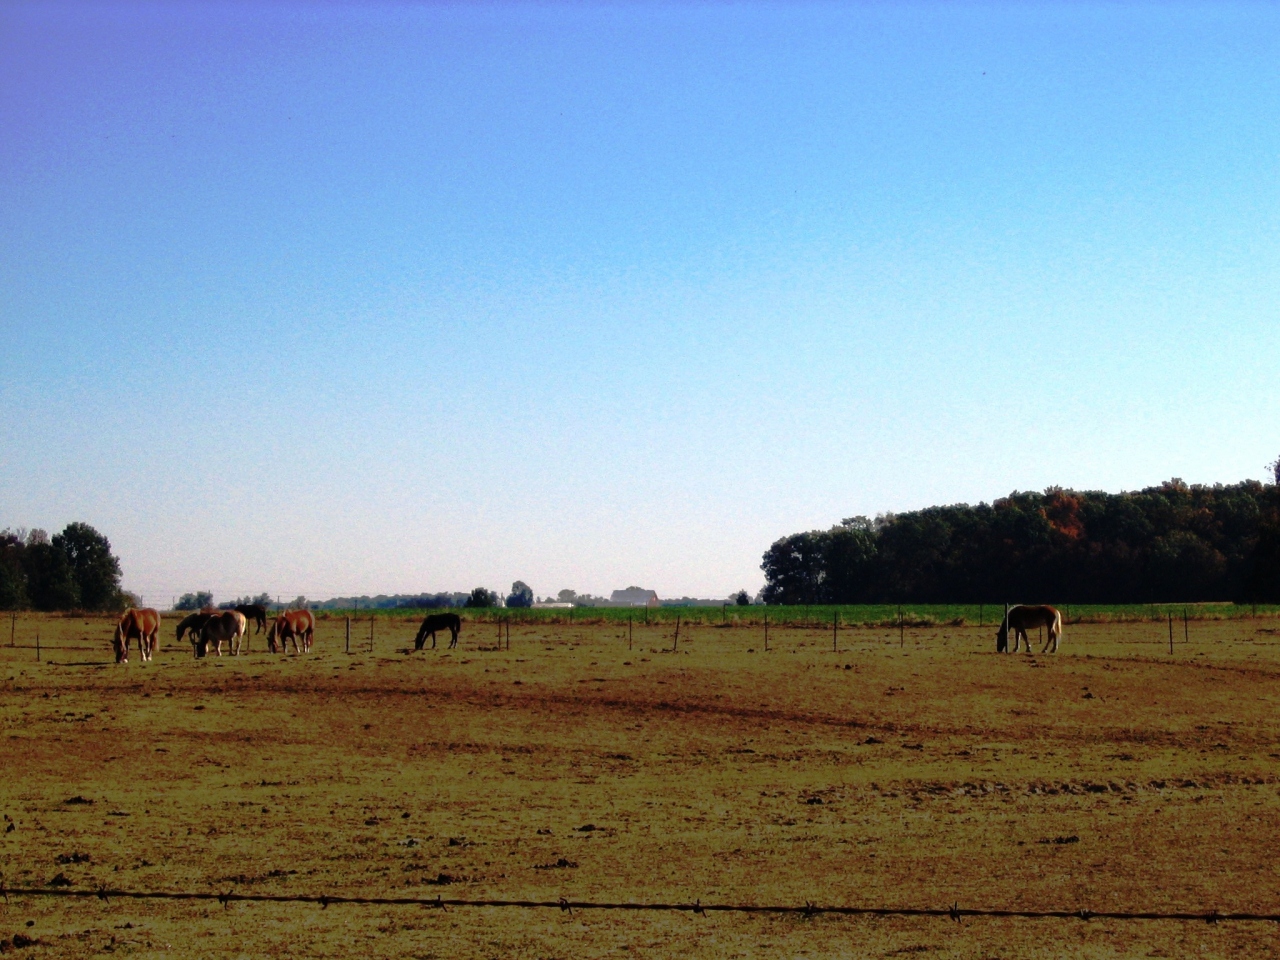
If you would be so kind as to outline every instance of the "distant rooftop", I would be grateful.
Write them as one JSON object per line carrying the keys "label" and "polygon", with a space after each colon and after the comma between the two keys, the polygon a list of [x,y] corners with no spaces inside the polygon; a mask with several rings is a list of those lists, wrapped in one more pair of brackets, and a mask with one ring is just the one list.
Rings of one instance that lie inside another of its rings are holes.
{"label": "distant rooftop", "polygon": [[657,606],[661,603],[655,591],[637,587],[629,587],[622,590],[614,590],[610,597],[610,604],[640,606]]}

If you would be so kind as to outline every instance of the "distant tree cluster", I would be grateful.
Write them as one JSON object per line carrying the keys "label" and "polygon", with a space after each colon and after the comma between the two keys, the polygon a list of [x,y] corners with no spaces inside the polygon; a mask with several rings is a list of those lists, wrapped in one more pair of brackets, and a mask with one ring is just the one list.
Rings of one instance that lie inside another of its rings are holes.
{"label": "distant tree cluster", "polygon": [[213,605],[213,593],[209,591],[197,591],[190,593],[184,593],[176,602],[173,608],[177,611],[197,611]]}
{"label": "distant tree cluster", "polygon": [[1088,603],[1234,601],[1280,602],[1280,487],[1250,481],[1234,485],[1190,486],[1175,478],[1157,487],[1121,494],[1051,488],[1043,493],[1014,493],[991,504],[941,506],[877,518],[853,517],[828,530],[794,534],[776,541],[763,556],[764,602],[779,604],[861,603],[1063,602]]}
{"label": "distant tree cluster", "polygon": [[79,609],[88,610],[115,610],[127,605],[132,599],[120,586],[121,570],[119,560],[112,554],[109,540],[88,524],[76,522],[70,524],[51,538],[43,529],[0,531],[0,609],[34,609],[48,611]]}
{"label": "distant tree cluster", "polygon": [[[269,609],[275,605],[274,599],[267,591],[255,596],[248,595],[218,604],[219,609],[231,610],[238,606],[248,606],[255,605]],[[295,609],[301,609],[301,606],[295,605]],[[184,594],[183,600],[190,596]],[[204,594],[209,596],[211,600],[211,594]],[[177,609],[187,609],[181,607]],[[196,607],[190,609],[200,609]],[[305,602],[305,598],[301,598]]]}
{"label": "distant tree cluster", "polygon": [[500,599],[497,593],[486,588],[482,587],[475,587],[463,605],[469,608],[488,608],[500,606]]}

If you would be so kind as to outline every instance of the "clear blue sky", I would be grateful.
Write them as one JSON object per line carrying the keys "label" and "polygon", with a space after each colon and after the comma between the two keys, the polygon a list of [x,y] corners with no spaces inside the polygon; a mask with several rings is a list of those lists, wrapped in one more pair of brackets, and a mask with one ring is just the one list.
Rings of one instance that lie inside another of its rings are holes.
{"label": "clear blue sky", "polygon": [[776,537],[862,514],[996,498],[1018,488],[1135,489],[1173,476],[1204,483],[1259,478],[1280,449],[1280,6],[1257,4],[146,4],[6,3],[0,12],[0,527],[90,522],[112,538],[130,587],[160,603],[185,590],[327,595],[510,586],[602,592],[635,583],[672,595],[716,596],[761,585],[760,555]]}

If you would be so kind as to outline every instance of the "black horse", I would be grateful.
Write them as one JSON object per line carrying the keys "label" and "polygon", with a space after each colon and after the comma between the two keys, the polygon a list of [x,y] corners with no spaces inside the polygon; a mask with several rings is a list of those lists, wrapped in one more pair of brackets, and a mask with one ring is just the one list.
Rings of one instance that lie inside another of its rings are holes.
{"label": "black horse", "polygon": [[423,649],[427,636],[430,635],[433,650],[436,646],[436,630],[447,629],[451,632],[450,648],[456,647],[461,626],[460,616],[450,613],[446,614],[430,614],[424,620],[415,639],[415,650]]}
{"label": "black horse", "polygon": [[176,641],[180,643],[186,631],[191,631],[193,644],[197,642],[198,638],[206,623],[214,613],[202,611],[189,615],[179,622],[176,629]]}
{"label": "black horse", "polygon": [[234,607],[235,611],[240,613],[245,616],[246,620],[256,623],[255,633],[259,633],[266,629],[267,612],[264,606],[257,604],[239,604]]}

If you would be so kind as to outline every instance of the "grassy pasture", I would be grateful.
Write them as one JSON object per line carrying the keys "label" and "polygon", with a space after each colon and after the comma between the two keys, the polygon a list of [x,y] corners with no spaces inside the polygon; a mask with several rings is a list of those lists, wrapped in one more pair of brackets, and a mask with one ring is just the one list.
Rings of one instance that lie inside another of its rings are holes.
{"label": "grassy pasture", "polygon": [[[766,618],[774,625],[809,626],[830,625],[835,617],[845,626],[897,626],[900,609],[906,624],[918,626],[949,625],[998,625],[1003,613],[1003,604],[906,604],[902,605],[718,606],[635,608],[581,607],[572,610],[500,608],[454,610],[463,617],[480,623],[502,619],[519,624],[578,624],[675,623],[677,619],[694,624],[763,625]],[[1189,604],[1060,605],[1067,623],[1127,623],[1165,621],[1171,616],[1180,623],[1185,615],[1191,621],[1206,620],[1280,618],[1280,605],[1245,605],[1229,603],[1201,603]],[[319,611],[316,616],[341,619],[347,615],[366,625],[372,616],[375,620],[397,620],[410,616],[420,618],[433,610],[374,609]]]}
{"label": "grassy pasture", "polygon": [[[1072,623],[1059,656],[995,655],[991,627],[937,626],[842,630],[834,653],[830,627],[771,628],[768,654],[757,625],[686,625],[672,653],[672,625],[636,626],[630,651],[625,623],[512,623],[510,651],[497,649],[495,624],[466,624],[458,650],[408,652],[416,621],[379,616],[374,646],[344,654],[344,620],[322,620],[310,655],[269,656],[259,636],[247,657],[195,661],[172,641],[173,617],[153,663],[111,664],[107,619],[20,618],[12,648],[0,634],[1,871],[7,885],[45,885],[60,875],[76,887],[601,900],[1115,909],[1280,911],[1280,867],[1272,849],[1280,821],[1280,638],[1275,620],[1198,620],[1169,656],[1167,626],[1151,622]],[[1258,923],[867,919],[374,907],[57,900],[12,896],[0,906],[0,940],[18,933],[40,940],[28,955],[525,957],[638,956],[1277,956],[1280,928]]]}

